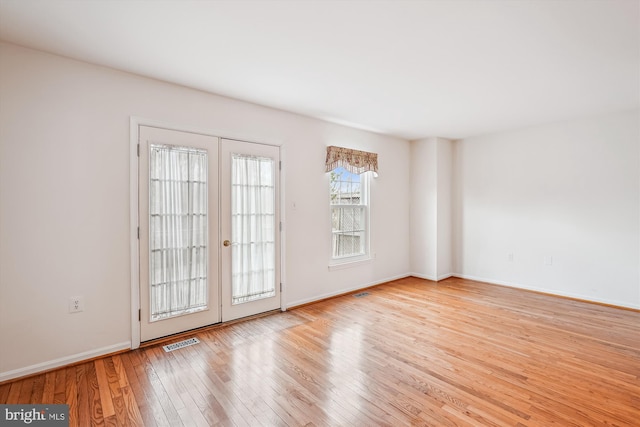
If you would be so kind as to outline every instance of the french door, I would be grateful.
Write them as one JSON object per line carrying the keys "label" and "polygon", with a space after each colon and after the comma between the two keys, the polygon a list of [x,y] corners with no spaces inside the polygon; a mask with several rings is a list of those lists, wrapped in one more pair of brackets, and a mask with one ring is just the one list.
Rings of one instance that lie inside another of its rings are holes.
{"label": "french door", "polygon": [[280,308],[279,272],[279,225],[278,208],[279,192],[278,147],[226,140],[211,136],[139,125],[139,181],[140,267],[140,340],[145,341],[220,322]]}
{"label": "french door", "polygon": [[221,248],[222,300],[222,320],[227,321],[275,309],[280,308],[280,224],[278,204],[279,198],[279,147],[222,139],[220,157],[221,171],[221,237],[223,244]]}

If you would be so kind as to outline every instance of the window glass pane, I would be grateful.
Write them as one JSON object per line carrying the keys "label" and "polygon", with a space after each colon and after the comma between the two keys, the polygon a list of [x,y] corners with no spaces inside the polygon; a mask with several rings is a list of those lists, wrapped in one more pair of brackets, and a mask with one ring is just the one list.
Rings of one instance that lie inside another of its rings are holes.
{"label": "window glass pane", "polygon": [[367,222],[367,199],[363,180],[366,176],[351,173],[343,168],[336,168],[330,175],[330,193],[332,237],[332,258],[339,258],[366,255]]}
{"label": "window glass pane", "polygon": [[363,203],[361,195],[362,186],[361,185],[361,176],[350,172],[341,167],[330,172],[330,184],[331,204],[359,204]]}

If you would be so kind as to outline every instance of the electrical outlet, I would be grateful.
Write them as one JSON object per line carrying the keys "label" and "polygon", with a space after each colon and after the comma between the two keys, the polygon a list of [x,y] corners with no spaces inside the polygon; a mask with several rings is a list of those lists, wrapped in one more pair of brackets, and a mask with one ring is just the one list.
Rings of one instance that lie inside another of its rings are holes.
{"label": "electrical outlet", "polygon": [[543,262],[544,260],[544,265],[548,266],[552,266],[553,264],[553,257],[551,256],[545,256]]}
{"label": "electrical outlet", "polygon": [[70,297],[69,302],[69,313],[73,313],[82,312],[84,309],[84,301],[82,296],[73,296],[75,297]]}
{"label": "electrical outlet", "polygon": [[512,253],[508,253],[507,258],[507,259],[509,262],[513,262],[514,260],[514,254]]}

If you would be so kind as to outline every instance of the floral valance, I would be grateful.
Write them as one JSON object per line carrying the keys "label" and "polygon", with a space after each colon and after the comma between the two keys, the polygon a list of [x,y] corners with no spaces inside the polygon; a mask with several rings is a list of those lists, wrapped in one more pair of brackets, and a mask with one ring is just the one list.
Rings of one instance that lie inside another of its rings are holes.
{"label": "floral valance", "polygon": [[327,146],[326,163],[326,172],[329,172],[338,167],[343,167],[351,173],[360,174],[371,170],[377,177],[378,165],[377,153],[373,153],[335,146]]}

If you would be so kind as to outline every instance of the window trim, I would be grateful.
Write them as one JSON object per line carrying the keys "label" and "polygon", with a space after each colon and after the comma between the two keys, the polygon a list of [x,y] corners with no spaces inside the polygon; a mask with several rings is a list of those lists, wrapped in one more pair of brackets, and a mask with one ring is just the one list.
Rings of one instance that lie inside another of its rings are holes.
{"label": "window trim", "polygon": [[330,272],[359,266],[369,264],[373,261],[373,257],[369,256],[365,257],[363,256],[359,256],[358,259],[351,259],[357,257],[350,257],[348,261],[340,262],[329,262],[328,269]]}
{"label": "window trim", "polygon": [[[329,228],[328,232],[330,244],[329,247],[329,263],[328,267],[329,271],[344,269],[370,263],[373,258],[371,255],[371,198],[370,193],[372,172],[364,172],[360,174],[361,196],[365,203],[358,205],[335,205],[331,204],[331,192],[330,183],[327,184],[328,196],[328,204]],[[336,206],[360,206],[364,207],[364,240],[364,253],[362,254],[337,257],[333,257],[333,239],[334,233],[332,229],[332,209]]]}

